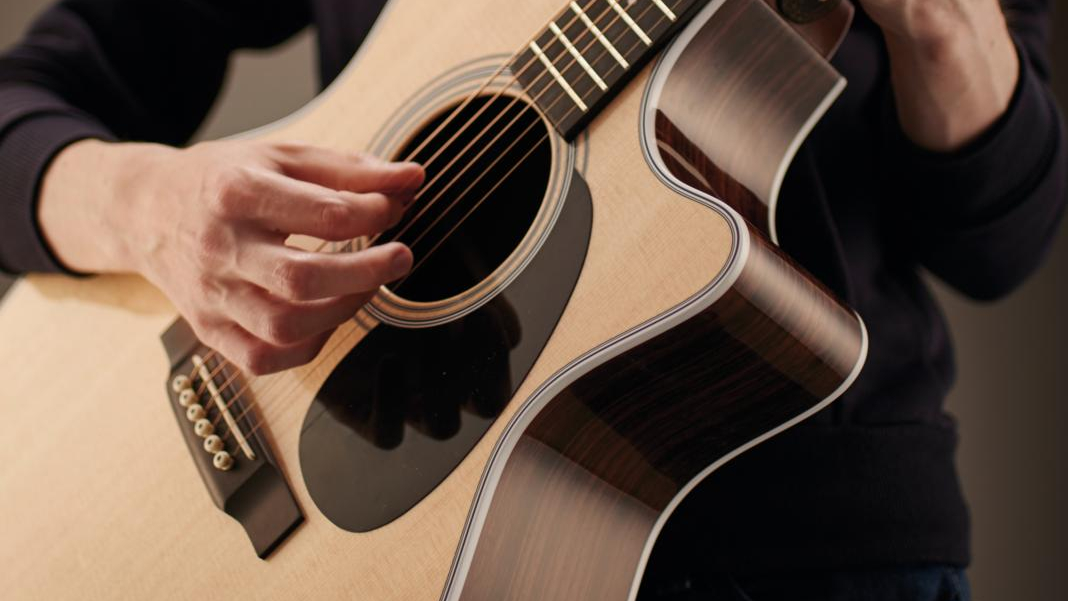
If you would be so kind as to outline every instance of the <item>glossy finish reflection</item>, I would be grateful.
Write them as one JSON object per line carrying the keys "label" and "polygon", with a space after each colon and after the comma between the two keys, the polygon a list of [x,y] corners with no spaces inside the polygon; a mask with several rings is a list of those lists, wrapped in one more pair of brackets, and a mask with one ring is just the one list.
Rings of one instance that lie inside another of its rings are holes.
{"label": "glossy finish reflection", "polygon": [[592,208],[587,187],[576,174],[558,222],[530,264],[497,298],[465,317],[433,328],[407,329],[382,324],[373,330],[338,366],[318,394],[305,419],[300,442],[300,461],[305,482],[316,505],[333,523],[346,530],[362,532],[381,527],[405,513],[439,484],[464,458],[492,424],[533,365],[552,332],[570,296],[585,257],[592,220]]}
{"label": "glossy finish reflection", "polygon": [[751,229],[751,246],[742,275],[716,302],[696,315],[591,369],[548,400],[524,430],[501,473],[480,532],[465,532],[466,540],[477,541],[460,597],[467,599],[541,600],[627,599],[657,521],[686,484],[737,449],[820,405],[856,373],[865,356],[862,326],[854,315],[799,271],[785,256]]}

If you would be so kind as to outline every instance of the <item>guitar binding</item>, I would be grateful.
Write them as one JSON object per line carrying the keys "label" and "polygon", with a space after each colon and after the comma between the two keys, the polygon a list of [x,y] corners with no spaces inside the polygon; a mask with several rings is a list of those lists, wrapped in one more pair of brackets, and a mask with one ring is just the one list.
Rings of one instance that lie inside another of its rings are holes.
{"label": "guitar binding", "polygon": [[188,323],[179,318],[160,336],[170,363],[169,376],[166,384],[167,398],[194,463],[209,494],[216,506],[239,522],[245,530],[258,558],[265,559],[303,522],[304,516],[276,461],[262,430],[255,427],[259,417],[239,375],[220,366],[221,357],[203,345],[196,337]]}

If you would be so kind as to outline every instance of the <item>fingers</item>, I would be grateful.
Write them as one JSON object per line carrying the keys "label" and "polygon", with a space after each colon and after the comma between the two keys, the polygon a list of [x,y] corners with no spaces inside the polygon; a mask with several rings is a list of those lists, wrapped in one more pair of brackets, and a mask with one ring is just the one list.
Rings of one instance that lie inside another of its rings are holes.
{"label": "fingers", "polygon": [[335,189],[360,193],[367,192],[381,192],[389,194],[413,193],[422,185],[425,175],[423,168],[417,164],[408,162],[388,162],[366,154],[348,153],[297,143],[275,145],[279,155],[278,161],[287,176]]}
{"label": "fingers", "polygon": [[259,339],[236,324],[229,324],[216,329],[204,339],[207,344],[221,353],[242,371],[254,375],[262,375],[277,372],[308,363],[317,356],[331,336],[333,330],[322,333],[299,343],[288,345],[275,345]]}
{"label": "fingers", "polygon": [[265,170],[247,170],[231,177],[220,189],[216,206],[218,215],[223,218],[252,221],[268,231],[280,234],[304,234],[326,240],[344,240],[385,231],[399,222],[411,197],[391,196],[379,193],[358,193],[332,190],[319,185],[292,179],[281,174]]}
{"label": "fingers", "polygon": [[254,374],[272,373],[313,360],[334,330],[357,312],[383,284],[405,277],[412,266],[412,253],[404,244],[390,243],[351,253],[334,254],[306,252],[284,245],[289,234],[300,234],[335,242],[385,232],[399,222],[426,177],[421,166],[410,163],[391,163],[371,157],[296,144],[224,143],[198,145],[183,154],[195,163],[188,173],[202,173],[182,195],[197,198],[195,209],[181,213],[185,221],[160,278],[202,339],[244,370]]}
{"label": "fingers", "polygon": [[228,311],[238,325],[261,340],[277,346],[293,345],[334,329],[354,316],[359,309],[374,296],[372,292],[312,301],[287,301],[252,285],[244,284],[228,298]]}
{"label": "fingers", "polygon": [[412,267],[412,253],[404,244],[392,242],[387,244],[349,253],[314,253],[277,245],[260,245],[252,255],[252,264],[242,267],[243,275],[255,284],[284,299],[293,300],[312,300],[372,292],[382,285],[404,277]]}

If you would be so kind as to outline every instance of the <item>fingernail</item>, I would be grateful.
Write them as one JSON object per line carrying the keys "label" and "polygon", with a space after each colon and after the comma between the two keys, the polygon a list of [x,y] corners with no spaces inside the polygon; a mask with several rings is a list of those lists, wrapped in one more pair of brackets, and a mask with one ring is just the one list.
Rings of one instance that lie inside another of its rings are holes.
{"label": "fingernail", "polygon": [[413,162],[406,162],[400,164],[399,170],[403,171],[410,170],[418,173],[417,182],[413,180],[413,185],[417,185],[421,184],[423,179],[425,176],[425,170],[421,164]]}
{"label": "fingernail", "polygon": [[391,266],[393,277],[398,278],[404,276],[409,272],[411,265],[411,255],[406,252],[398,252],[393,258]]}

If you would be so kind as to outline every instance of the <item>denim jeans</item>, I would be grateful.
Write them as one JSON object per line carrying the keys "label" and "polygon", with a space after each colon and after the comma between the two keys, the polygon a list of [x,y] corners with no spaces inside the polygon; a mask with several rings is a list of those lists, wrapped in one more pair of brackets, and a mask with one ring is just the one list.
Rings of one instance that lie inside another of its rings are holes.
{"label": "denim jeans", "polygon": [[643,583],[638,601],[925,601],[970,601],[970,590],[964,570],[954,566],[929,565],[925,566],[820,572],[801,572],[754,576],[734,576],[723,574],[704,576],[694,575],[659,581]]}

